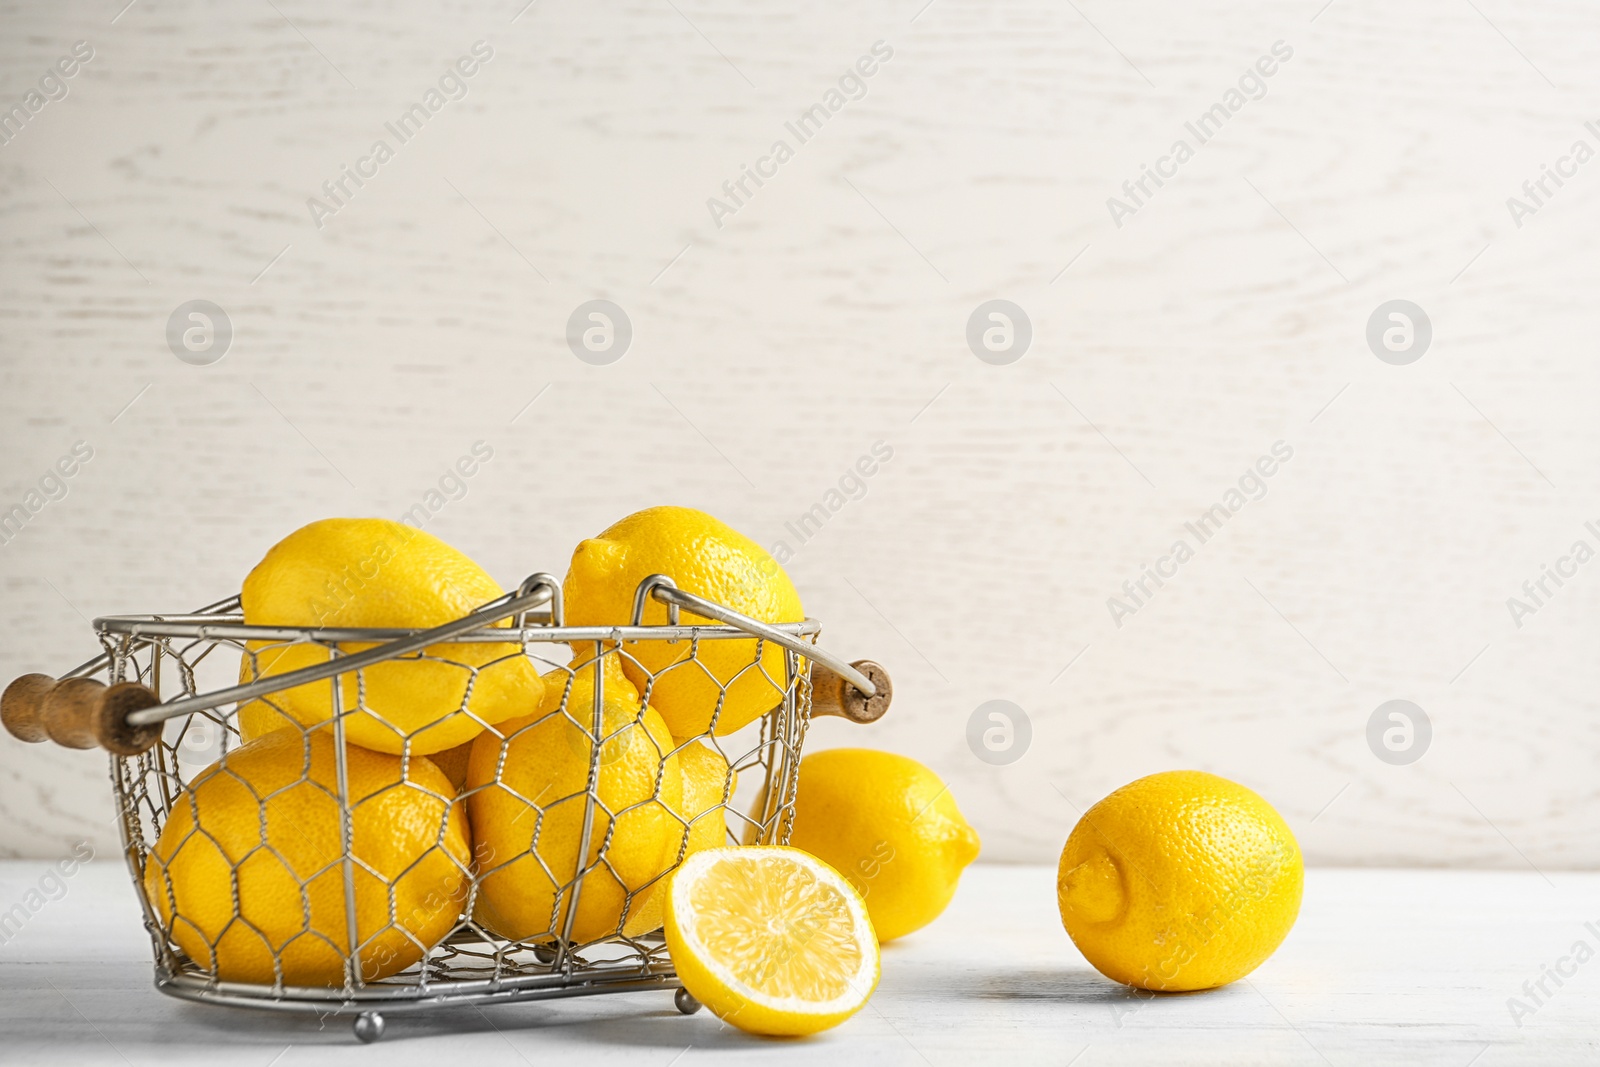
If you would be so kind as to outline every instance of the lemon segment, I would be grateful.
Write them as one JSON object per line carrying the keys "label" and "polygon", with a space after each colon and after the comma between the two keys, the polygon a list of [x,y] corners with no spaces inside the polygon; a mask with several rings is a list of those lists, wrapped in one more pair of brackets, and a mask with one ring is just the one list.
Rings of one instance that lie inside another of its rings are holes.
{"label": "lemon segment", "polygon": [[699,851],[688,858],[668,883],[665,940],[683,986],[724,1021],[752,1033],[793,1036],[814,1033],[839,1024],[865,1005],[880,977],[880,952],[863,900],[841,875],[810,854],[786,846],[742,846]]}

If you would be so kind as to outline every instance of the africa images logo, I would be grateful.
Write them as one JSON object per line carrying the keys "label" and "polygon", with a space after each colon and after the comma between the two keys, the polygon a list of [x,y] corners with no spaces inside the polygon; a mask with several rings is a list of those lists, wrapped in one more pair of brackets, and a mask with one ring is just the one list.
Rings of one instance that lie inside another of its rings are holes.
{"label": "africa images logo", "polygon": [[30,121],[50,103],[66,99],[70,91],[68,80],[74,77],[82,67],[95,57],[95,51],[89,42],[81,40],[74,43],[70,54],[59,57],[52,66],[46,69],[37,82],[37,88],[29,88],[19,103],[0,111],[0,145],[8,144],[19,135]]}
{"label": "africa images logo", "polygon": [[881,63],[887,63],[894,55],[893,48],[881,39],[872,45],[869,54],[864,54],[837,80],[837,88],[828,88],[820,101],[803,110],[795,120],[784,122],[785,131],[794,138],[795,145],[781,137],[773,142],[767,153],[757,158],[753,167],[744,164],[738,177],[724,181],[722,191],[727,200],[714,196],[707,199],[707,206],[711,219],[720,230],[725,217],[735,215],[767,181],[776,177],[780,166],[795,157],[797,147],[811,141],[831,117],[843,110],[848,103],[864,98],[869,90],[867,80],[878,72]]}
{"label": "africa images logo", "polygon": [[[384,128],[394,138],[396,146],[406,144],[417,136],[433,116],[441,112],[450,102],[464,99],[470,92],[469,81],[494,57],[494,50],[486,41],[480,40],[471,45],[470,54],[459,57],[439,78],[436,87],[431,86],[394,121],[385,123]],[[358,158],[353,166],[342,165],[338,176],[321,184],[326,201],[313,196],[307,199],[307,207],[313,222],[319,230],[324,227],[326,219],[339,213],[367,181],[377,177],[381,167],[395,157],[397,148],[381,137],[373,143],[368,154]]]}
{"label": "africa images logo", "polygon": [[1237,479],[1237,487],[1228,488],[1217,503],[1206,508],[1194,522],[1184,522],[1184,529],[1195,539],[1192,545],[1188,537],[1181,537],[1172,544],[1167,554],[1144,566],[1138,578],[1124,581],[1122,588],[1124,597],[1112,596],[1107,599],[1107,607],[1115,627],[1120,630],[1127,618],[1138,613],[1168,581],[1176,577],[1181,566],[1194,558],[1198,549],[1217,535],[1228,520],[1242,510],[1248,502],[1264,499],[1269,493],[1268,480],[1293,458],[1294,448],[1280,439],[1272,445],[1270,455],[1263,455]]}
{"label": "africa images logo", "polygon": [[1180,167],[1194,158],[1199,148],[1215,138],[1230,119],[1243,110],[1249,101],[1262,99],[1269,93],[1267,80],[1278,72],[1280,63],[1286,63],[1294,56],[1294,49],[1283,40],[1278,40],[1271,46],[1269,54],[1264,54],[1240,75],[1234,87],[1227,88],[1219,100],[1193,120],[1184,124],[1187,134],[1195,140],[1193,146],[1184,136],[1175,140],[1167,153],[1157,158],[1154,167],[1142,163],[1140,175],[1124,182],[1122,188],[1126,200],[1114,196],[1107,199],[1107,207],[1113,222],[1119,230],[1128,218],[1138,213],[1164,184],[1178,176]]}

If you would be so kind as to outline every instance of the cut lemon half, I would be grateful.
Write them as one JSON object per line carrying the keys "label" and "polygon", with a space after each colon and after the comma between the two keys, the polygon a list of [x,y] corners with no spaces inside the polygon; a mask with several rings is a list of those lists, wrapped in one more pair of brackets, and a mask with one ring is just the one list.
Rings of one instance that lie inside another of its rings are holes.
{"label": "cut lemon half", "polygon": [[836,870],[799,849],[781,846],[738,846],[707,850],[690,855],[668,883],[664,925],[667,946],[684,988],[721,1019],[748,1032],[771,1035],[804,1035],[830,1028],[850,1017],[866,1003],[880,978],[879,947],[862,898]]}

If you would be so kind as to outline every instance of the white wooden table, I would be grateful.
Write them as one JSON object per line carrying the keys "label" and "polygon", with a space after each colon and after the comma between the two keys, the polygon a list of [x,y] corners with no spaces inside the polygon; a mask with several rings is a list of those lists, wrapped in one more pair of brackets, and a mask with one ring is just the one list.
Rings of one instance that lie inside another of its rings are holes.
{"label": "white wooden table", "polygon": [[[391,1017],[385,1039],[371,1047],[355,1043],[347,1022],[196,1006],[161,996],[151,987],[148,945],[126,875],[116,857],[102,856],[71,878],[65,897],[45,904],[0,951],[0,1064],[244,1064],[285,1067],[316,1063],[465,1064],[623,1063],[689,1067],[701,1062],[958,1064],[979,1061],[1085,1067],[1109,1064],[1437,1064],[1452,1067],[1595,1062],[1600,1053],[1600,964],[1590,959],[1516,1026],[1506,1002],[1583,941],[1600,950],[1600,886],[1600,874],[1489,872],[1317,869],[1310,872],[1301,920],[1279,953],[1248,979],[1223,990],[1180,996],[1146,997],[1102,979],[1076,952],[1056,917],[1050,868],[981,866],[970,870],[952,907],[935,925],[886,949],[882,984],[866,1010],[834,1032],[800,1042],[755,1039],[723,1026],[706,1012],[682,1018],[663,991]],[[8,907],[38,884],[43,864],[0,862],[0,904]]]}

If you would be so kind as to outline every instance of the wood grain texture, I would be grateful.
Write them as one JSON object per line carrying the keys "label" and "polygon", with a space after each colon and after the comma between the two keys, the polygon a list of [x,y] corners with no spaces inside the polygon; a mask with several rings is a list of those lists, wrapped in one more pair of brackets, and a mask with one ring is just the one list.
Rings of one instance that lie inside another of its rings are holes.
{"label": "wood grain texture", "polygon": [[[841,1027],[811,1040],[775,1044],[743,1035],[705,1013],[681,1018],[665,991],[389,1016],[381,1056],[398,1067],[439,1062],[601,1062],[660,1065],[673,1059],[810,1063],[868,1062],[937,1067],[1003,1057],[1007,1063],[1095,1067],[1117,1064],[1428,1065],[1584,1063],[1593,1060],[1598,961],[1591,958],[1558,986],[1548,979],[1536,1010],[1514,1019],[1507,1003],[1582,940],[1595,948],[1597,875],[1556,872],[1553,886],[1529,872],[1319,870],[1309,871],[1301,919],[1277,953],[1241,983],[1197,994],[1150,996],[1107,981],[1085,962],[1059,924],[1051,866],[978,866],[968,871],[951,906],[933,925],[885,947],[881,982],[867,1008]],[[344,1017],[293,1016],[188,1004],[162,996],[151,985],[148,941],[123,867],[115,855],[97,857],[66,880],[66,896],[44,904],[0,951],[0,1024],[7,1036],[6,1063],[109,1065],[238,1062],[341,1063],[361,1054]],[[44,864],[0,862],[0,900],[10,904],[37,886]]]}
{"label": "wood grain texture", "polygon": [[[534,570],[562,570],[575,543],[636,508],[669,501],[703,507],[767,544],[790,541],[792,574],[833,649],[882,661],[896,679],[895,709],[871,730],[819,722],[811,744],[870,744],[912,754],[947,778],[994,860],[1051,861],[1082,807],[1136,775],[1177,767],[1207,768],[1256,788],[1287,815],[1311,862],[1594,867],[1600,569],[1584,569],[1518,629],[1505,603],[1600,518],[1593,334],[1600,163],[1587,166],[1518,229],[1504,202],[1600,118],[1600,13],[1580,1],[1283,2],[871,3],[506,3],[236,4],[142,0],[133,6],[0,4],[0,102],[10,106],[74,40],[91,40],[96,56],[0,155],[0,509],[11,507],[80,439],[95,456],[0,554],[0,676],[68,668],[97,651],[85,623],[99,613],[189,609],[229,594],[270,544],[306,520],[333,514],[401,515],[480,439],[495,456],[428,524],[510,585]],[[49,856],[79,837],[112,844],[104,756],[0,743],[0,854]],[[1143,610],[1117,628],[1105,604],[1280,439],[1295,457]],[[319,231],[305,204],[480,39],[494,58]],[[1120,229],[1105,204],[1280,39],[1295,53],[1241,112]],[[715,227],[705,204],[880,39],[895,55],[736,215]],[[1397,296],[1421,303],[1434,323],[1432,350],[1407,368],[1379,363],[1362,339],[1372,309]],[[636,336],[624,359],[604,368],[578,362],[562,340],[568,314],[595,296],[626,307]],[[195,297],[224,306],[237,336],[221,363],[185,366],[165,346],[167,315]],[[997,296],[1027,309],[1036,340],[1020,363],[980,364],[963,341],[970,311]],[[1014,700],[1032,719],[1032,748],[1009,767],[984,765],[966,747],[967,717],[989,699]],[[1393,697],[1424,707],[1435,737],[1420,763],[1390,767],[1367,749],[1367,717]],[[894,457],[806,544],[785,532],[879,439]]]}

